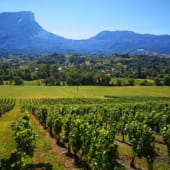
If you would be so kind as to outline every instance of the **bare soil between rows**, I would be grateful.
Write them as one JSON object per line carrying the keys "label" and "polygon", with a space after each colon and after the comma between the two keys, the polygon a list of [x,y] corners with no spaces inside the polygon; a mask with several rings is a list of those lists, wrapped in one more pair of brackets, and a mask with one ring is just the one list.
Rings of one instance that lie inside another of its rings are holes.
{"label": "bare soil between rows", "polygon": [[35,117],[35,116],[32,115],[32,119],[33,119],[37,126],[40,130],[43,135],[46,139],[47,140],[49,141],[51,147],[54,151],[56,155],[59,159],[61,166],[66,169],[71,170],[77,170],[79,169],[75,164],[74,158],[70,158],[72,157],[67,156],[67,149],[56,144],[56,139],[53,138],[49,135],[48,131],[43,128],[43,127]]}

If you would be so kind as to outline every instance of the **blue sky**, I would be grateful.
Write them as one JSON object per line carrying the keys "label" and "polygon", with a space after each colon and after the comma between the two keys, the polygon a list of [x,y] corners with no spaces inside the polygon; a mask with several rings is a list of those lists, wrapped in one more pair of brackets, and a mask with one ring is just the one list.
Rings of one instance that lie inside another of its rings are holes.
{"label": "blue sky", "polygon": [[11,11],[30,11],[34,12],[36,20],[39,22],[42,27],[49,31],[68,38],[80,39],[84,38],[88,38],[94,35],[103,30],[108,30],[112,31],[117,30],[127,30],[134,31],[140,33],[163,34],[170,34],[170,0],[1,0],[0,5],[0,12]]}

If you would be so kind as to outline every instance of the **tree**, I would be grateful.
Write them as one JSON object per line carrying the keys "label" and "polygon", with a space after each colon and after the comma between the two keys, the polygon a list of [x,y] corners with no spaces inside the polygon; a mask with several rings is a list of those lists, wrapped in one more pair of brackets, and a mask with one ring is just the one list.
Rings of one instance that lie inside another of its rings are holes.
{"label": "tree", "polygon": [[24,78],[22,79],[27,80],[32,80],[32,78],[31,73],[29,69],[25,69],[24,72]]}
{"label": "tree", "polygon": [[134,79],[129,79],[128,81],[128,85],[133,86],[134,86]]}
{"label": "tree", "polygon": [[14,76],[14,85],[23,85],[24,83],[24,82],[20,77],[16,76],[15,78]]}
{"label": "tree", "polygon": [[140,85],[146,86],[148,83],[148,82],[149,81],[145,80],[141,82],[140,81]]}
{"label": "tree", "polygon": [[137,78],[141,78],[141,67],[142,66],[138,65],[137,72]]}
{"label": "tree", "polygon": [[164,79],[164,85],[170,86],[170,76],[166,77]]}
{"label": "tree", "polygon": [[73,69],[69,70],[66,74],[66,80],[68,85],[80,85],[82,80],[82,77],[79,70],[77,69]]}
{"label": "tree", "polygon": [[0,85],[1,85],[5,84],[3,82],[3,80],[4,79],[0,78]]}
{"label": "tree", "polygon": [[154,79],[155,85],[160,86],[162,85],[161,80],[162,79],[156,78]]}
{"label": "tree", "polygon": [[102,73],[99,73],[95,75],[96,79],[96,84],[99,85],[106,86],[104,85],[109,85],[110,83],[111,78],[109,76]]}
{"label": "tree", "polygon": [[45,84],[45,85],[54,86],[56,85],[56,79],[54,77],[50,77],[44,80]]}
{"label": "tree", "polygon": [[96,85],[95,75],[94,77],[95,73],[91,72],[87,72],[89,73],[86,73],[82,75],[82,79],[81,83],[84,85]]}
{"label": "tree", "polygon": [[118,79],[116,82],[117,87],[118,86],[121,86],[122,85],[122,81]]}

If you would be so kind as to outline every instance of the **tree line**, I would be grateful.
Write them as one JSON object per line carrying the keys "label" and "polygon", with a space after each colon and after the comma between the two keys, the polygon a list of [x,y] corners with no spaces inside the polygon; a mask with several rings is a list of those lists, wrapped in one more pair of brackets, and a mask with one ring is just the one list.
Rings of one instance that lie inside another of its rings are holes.
{"label": "tree line", "polygon": [[126,78],[130,79],[126,85],[135,85],[135,79],[143,79],[140,85],[149,85],[147,79],[154,80],[154,85],[170,85],[170,58],[161,58],[157,56],[138,55],[132,56],[125,54],[114,54],[110,56],[83,56],[79,54],[62,55],[58,54],[52,54],[45,56],[36,56],[32,55],[28,56],[20,55],[13,56],[11,55],[0,58],[0,84],[7,84],[22,85],[26,81],[38,80],[42,80],[44,85],[109,85],[113,85],[120,86],[125,84],[120,80],[116,81],[116,83],[112,83],[111,79],[118,78]]}

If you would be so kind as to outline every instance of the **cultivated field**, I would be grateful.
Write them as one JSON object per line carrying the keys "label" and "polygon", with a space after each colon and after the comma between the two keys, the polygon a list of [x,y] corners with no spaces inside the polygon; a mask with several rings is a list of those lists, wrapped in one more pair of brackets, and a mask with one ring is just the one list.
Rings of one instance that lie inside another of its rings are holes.
{"label": "cultivated field", "polygon": [[[129,169],[134,150],[133,149],[134,143],[130,139],[131,131],[125,127],[133,127],[133,119],[138,123],[137,127],[141,126],[141,129],[146,128],[145,125],[153,129],[149,135],[148,129],[140,132],[144,134],[140,139],[147,144],[148,138],[155,137],[151,144],[154,144],[154,149],[156,153],[153,165],[155,169],[165,170],[170,168],[168,161],[169,159],[167,147],[161,134],[161,130],[163,126],[167,126],[169,122],[170,86],[134,86],[120,87],[86,86],[0,86],[0,101],[2,114],[0,116],[0,159],[6,162],[7,166],[12,159],[12,153],[16,153],[16,143],[12,135],[11,124],[22,117],[24,110],[29,112],[31,126],[34,133],[38,135],[31,165],[34,168],[54,170],[63,169],[76,170],[85,165],[79,165],[76,161],[76,154],[80,156],[80,160],[85,160],[90,166],[98,168],[92,161],[94,156],[97,161],[103,162],[102,166],[106,165],[111,168],[110,162],[114,162],[115,153],[112,147],[108,153],[112,150],[112,158],[107,155],[103,155],[103,148],[94,148],[97,146],[105,146],[105,151],[111,146],[117,146],[118,157],[115,160],[124,166],[120,169]],[[135,163],[136,167],[145,170],[148,165],[145,156],[141,158],[136,155]],[[143,149],[150,152],[152,146],[148,145],[147,147],[139,145]],[[100,135],[93,141],[95,134],[91,133],[95,129]],[[90,154],[83,151],[89,151],[89,147],[94,150],[97,154]],[[106,157],[101,161],[100,157],[95,156],[98,154]],[[15,106],[10,109],[7,108],[15,102]],[[84,141],[79,141],[81,135]],[[81,142],[80,148],[75,152],[80,143]],[[2,108],[9,110],[7,111],[2,111]],[[145,139],[145,133],[149,136]],[[71,154],[68,146],[71,146]],[[87,123],[92,125],[86,127]],[[86,145],[85,141],[91,143]],[[0,169],[3,163],[0,162]],[[65,132],[68,130],[70,135]],[[87,127],[88,131],[84,131]],[[104,140],[96,140],[100,138]],[[104,170],[108,168],[100,168]],[[86,138],[87,134],[90,136]],[[82,128],[80,130],[80,124]],[[111,139],[109,137],[111,133]]]}

